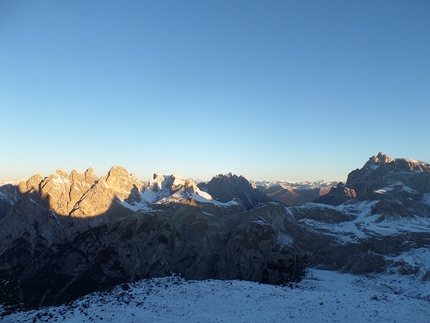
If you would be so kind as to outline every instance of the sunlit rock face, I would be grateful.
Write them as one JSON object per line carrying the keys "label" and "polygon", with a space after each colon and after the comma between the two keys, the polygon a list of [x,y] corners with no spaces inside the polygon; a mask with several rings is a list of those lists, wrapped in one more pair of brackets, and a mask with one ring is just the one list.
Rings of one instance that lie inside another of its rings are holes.
{"label": "sunlit rock face", "polygon": [[139,192],[144,189],[143,184],[133,175],[128,173],[124,167],[120,166],[115,166],[110,169],[107,175],[102,177],[94,183],[91,188],[85,192],[74,206],[70,213],[71,216],[78,217],[84,217],[98,215],[106,213],[111,206],[116,196],[117,197],[123,200],[130,199],[139,199]]}
{"label": "sunlit rock face", "polygon": [[19,192],[23,194],[28,192],[31,193],[34,191],[39,191],[39,186],[41,182],[43,179],[42,175],[38,174],[34,175],[26,181],[21,181],[18,186]]}
{"label": "sunlit rock face", "polygon": [[86,182],[84,174],[81,174],[74,170],[69,176],[63,170],[59,169],[53,174],[43,179],[39,185],[40,189],[40,194],[43,200],[47,202],[49,208],[53,210],[57,214],[65,216],[69,215],[75,205],[85,192],[89,190],[95,181],[94,177],[90,183]]}
{"label": "sunlit rock face", "polygon": [[192,193],[196,193],[198,191],[198,187],[197,186],[191,178],[188,178],[185,182],[184,187],[186,191]]}
{"label": "sunlit rock face", "polygon": [[110,169],[107,175],[103,176],[98,183],[105,181],[106,185],[110,188],[115,195],[122,199],[126,199],[130,197],[130,192],[136,187],[140,192],[144,188],[142,183],[132,174],[129,174],[125,168],[121,166],[115,166]]}
{"label": "sunlit rock face", "polygon": [[[113,167],[110,172],[99,180],[91,167],[84,172],[71,171],[70,175],[60,169],[53,174],[44,178],[38,173],[25,181],[21,181],[16,187],[10,185],[0,187],[0,252],[2,259],[0,268],[18,269],[26,266],[28,261],[51,246],[65,243],[79,233],[117,218],[123,217],[133,212],[116,202],[117,197],[127,198],[137,190],[143,190],[143,185],[133,176],[128,174],[123,167]],[[128,191],[127,189],[137,187]]]}
{"label": "sunlit rock face", "polygon": [[135,194],[144,189],[143,184],[133,175],[128,173],[124,167],[120,166],[113,166],[107,174],[99,179],[91,167],[82,173],[72,169],[70,176],[64,171],[59,169],[53,174],[45,178],[38,174],[32,177],[28,181],[19,183],[19,189],[20,193],[30,193],[35,191],[39,192],[41,197],[55,214],[65,216],[84,217],[100,215],[106,213],[116,197],[124,200],[130,198],[130,194]]}

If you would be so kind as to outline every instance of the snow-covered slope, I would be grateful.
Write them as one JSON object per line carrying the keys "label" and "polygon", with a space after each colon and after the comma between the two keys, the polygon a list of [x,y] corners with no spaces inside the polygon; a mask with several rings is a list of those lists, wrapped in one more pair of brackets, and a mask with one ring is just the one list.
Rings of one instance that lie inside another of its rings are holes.
{"label": "snow-covered slope", "polygon": [[329,181],[323,180],[311,182],[310,181],[298,182],[281,181],[257,181],[253,183],[259,190],[269,196],[272,200],[277,201],[289,206],[294,206],[304,204],[304,203],[311,202],[328,193],[332,187],[339,183],[336,181]]}
{"label": "snow-covered slope", "polygon": [[430,283],[414,281],[405,276],[357,276],[328,271],[311,270],[306,279],[293,286],[276,286],[236,280],[228,281],[213,280],[199,281],[186,281],[176,276],[146,280],[134,283],[120,285],[108,292],[104,291],[85,296],[67,305],[43,308],[35,311],[21,312],[4,316],[1,322],[51,322],[60,321],[65,323],[90,322],[247,322],[298,322],[302,323],[327,322],[385,322],[420,323],[429,322],[430,316],[429,296]]}
{"label": "snow-covered slope", "polygon": [[223,203],[216,200],[208,193],[200,189],[197,185],[200,181],[196,181],[192,178],[186,179],[176,174],[168,175],[164,175],[160,173],[155,173],[152,180],[150,180],[143,182],[145,189],[139,193],[140,195],[140,199],[136,199],[132,202],[128,202],[118,199],[123,206],[134,211],[143,211],[148,212],[152,211],[154,206],[162,204],[177,203],[187,200],[191,198],[201,203],[209,203],[221,207],[228,207],[239,204],[234,200]]}
{"label": "snow-covered slope", "polygon": [[306,225],[309,229],[336,236],[339,243],[351,243],[358,242],[359,239],[367,239],[373,237],[377,237],[383,239],[383,237],[393,235],[405,235],[405,243],[407,240],[407,236],[413,233],[428,233],[430,230],[430,218],[415,216],[404,218],[392,219],[378,213],[372,213],[372,208],[380,202],[379,200],[370,201],[366,200],[355,203],[346,203],[338,206],[324,205],[313,203],[309,203],[290,209],[296,211],[323,213],[328,210],[332,210],[351,218],[347,221],[341,221],[334,223],[329,223],[324,221],[307,218],[299,219],[299,223]]}
{"label": "snow-covered slope", "polygon": [[264,187],[281,186],[287,188],[305,190],[321,188],[327,188],[335,186],[339,181],[326,180],[312,181],[307,181],[293,182],[285,180],[274,180],[270,181],[249,181],[257,186]]}

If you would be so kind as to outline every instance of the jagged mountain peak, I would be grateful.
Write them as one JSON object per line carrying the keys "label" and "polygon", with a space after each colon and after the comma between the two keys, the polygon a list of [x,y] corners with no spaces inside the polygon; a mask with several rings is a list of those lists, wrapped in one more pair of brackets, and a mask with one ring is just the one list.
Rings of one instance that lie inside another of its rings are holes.
{"label": "jagged mountain peak", "polygon": [[428,175],[421,176],[420,173],[430,173],[430,164],[416,160],[404,158],[398,158],[392,159],[385,154],[380,152],[378,155],[370,157],[361,169],[357,169],[348,174],[347,185],[357,190],[362,190],[363,186],[369,186],[373,189],[381,188],[388,185],[401,184],[418,186],[418,191],[427,191],[430,189],[430,185],[425,178]]}
{"label": "jagged mountain peak", "polygon": [[30,179],[20,181],[18,185],[18,189],[20,193],[24,193],[34,191],[38,191],[40,182],[43,180],[43,176],[41,174],[37,173],[29,178]]}
{"label": "jagged mountain peak", "polygon": [[95,174],[93,168],[88,168],[85,172],[81,172],[74,169],[68,175],[63,169],[57,169],[56,172],[46,177],[39,174],[34,175],[25,181],[21,181],[18,186],[18,191],[22,194],[36,192],[40,195],[41,199],[46,202],[49,209],[59,215],[83,217],[99,215],[105,213],[110,208],[115,197],[125,200],[132,196],[137,199],[138,192],[144,189],[143,185],[133,174],[129,174],[125,167],[121,166],[113,166],[106,175],[99,177]]}
{"label": "jagged mountain peak", "polygon": [[179,175],[174,173],[169,175],[164,175],[160,172],[153,173],[153,179],[146,182],[146,187],[151,190],[155,192],[159,192],[163,191],[167,194],[170,194],[176,192],[182,188],[187,187],[196,186],[192,177],[187,179]]}
{"label": "jagged mountain peak", "polygon": [[377,153],[379,154],[369,157],[368,161],[365,163],[361,169],[366,171],[370,171],[378,168],[379,166],[393,162],[394,160],[391,158],[386,154],[382,152]]}
{"label": "jagged mountain peak", "polygon": [[131,177],[137,180],[137,179],[133,173],[129,173],[127,169],[124,166],[118,165],[111,167],[107,174],[107,178],[112,177],[123,178],[127,178]]}
{"label": "jagged mountain peak", "polygon": [[366,162],[362,169],[373,170],[383,165],[386,167],[391,167],[392,171],[417,171],[430,172],[430,164],[426,162],[421,161],[408,158],[390,158],[386,153],[379,152],[378,154],[369,158],[368,162]]}
{"label": "jagged mountain peak", "polygon": [[218,174],[214,176],[213,177],[213,178],[230,179],[237,179],[241,178],[242,179],[246,179],[241,175],[237,176],[239,175],[234,174],[231,172],[224,174]]}
{"label": "jagged mountain peak", "polygon": [[121,166],[112,166],[107,175],[103,176],[100,180],[105,180],[106,184],[113,190],[120,193],[126,196],[118,196],[123,199],[127,198],[131,191],[135,186],[139,190],[143,190],[143,185],[136,177],[133,173],[129,173],[125,167]]}
{"label": "jagged mountain peak", "polygon": [[380,152],[375,156],[373,156],[368,159],[371,160],[375,162],[382,163],[389,163],[393,161],[393,159],[391,158],[386,154],[382,152]]}
{"label": "jagged mountain peak", "polygon": [[257,204],[270,201],[271,200],[268,196],[257,189],[255,185],[251,184],[245,177],[231,174],[233,173],[229,173],[224,175],[220,174],[212,178],[206,185],[207,192],[213,197],[223,202],[231,201],[233,198],[237,198],[242,201],[245,210],[249,210],[256,206]]}
{"label": "jagged mountain peak", "polygon": [[63,177],[68,178],[68,174],[62,169],[60,168],[56,170],[55,174],[60,175],[58,176]]}
{"label": "jagged mountain peak", "polygon": [[408,204],[411,199],[416,200],[422,199],[424,195],[430,193],[430,164],[416,160],[404,158],[391,158],[380,151],[377,155],[370,157],[361,169],[356,169],[349,173],[345,187],[337,186],[332,189],[329,194],[316,200],[316,202],[337,205],[351,199],[370,200],[389,199],[393,201]]}

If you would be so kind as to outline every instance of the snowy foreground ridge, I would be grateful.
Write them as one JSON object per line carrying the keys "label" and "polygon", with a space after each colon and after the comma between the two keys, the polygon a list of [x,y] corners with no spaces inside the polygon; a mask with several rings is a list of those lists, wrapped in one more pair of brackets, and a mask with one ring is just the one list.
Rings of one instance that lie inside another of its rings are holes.
{"label": "snowy foreground ridge", "polygon": [[388,276],[359,276],[329,271],[311,270],[303,281],[294,286],[277,286],[237,280],[229,281],[217,280],[195,281],[186,281],[179,277],[175,276],[145,280],[136,283],[120,285],[108,292],[99,292],[85,296],[69,304],[58,307],[49,307],[27,312],[19,312],[1,318],[1,322],[148,322],[325,322],[402,322],[421,323],[430,322],[430,304],[428,296],[430,289],[430,283],[411,280],[405,276],[394,275]]}

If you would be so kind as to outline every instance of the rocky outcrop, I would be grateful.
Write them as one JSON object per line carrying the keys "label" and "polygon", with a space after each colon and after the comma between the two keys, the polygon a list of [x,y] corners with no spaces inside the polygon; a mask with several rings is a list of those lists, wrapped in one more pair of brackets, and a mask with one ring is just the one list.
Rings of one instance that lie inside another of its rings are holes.
{"label": "rocky outcrop", "polygon": [[376,220],[379,222],[386,220],[405,220],[413,218],[413,214],[410,212],[406,206],[397,202],[391,201],[385,199],[379,201],[374,205],[372,206],[371,210],[372,214],[377,214],[381,216]]}
{"label": "rocky outcrop", "polygon": [[58,169],[55,173],[42,180],[39,185],[39,190],[42,198],[53,211],[57,214],[65,216],[69,215],[75,205],[85,192],[89,190],[94,183],[96,179],[92,178],[90,182],[86,182],[84,175],[78,174],[77,171],[73,171],[69,177],[65,171]]}
{"label": "rocky outcrop", "polygon": [[248,180],[242,176],[233,175],[231,173],[224,175],[218,175],[214,177],[207,183],[206,188],[207,191],[212,197],[217,199],[222,202],[228,202],[235,198],[239,199],[243,205],[245,210],[249,210],[261,203],[267,202],[271,200],[270,198],[255,187],[252,187]]}
{"label": "rocky outcrop", "polygon": [[109,209],[115,201],[115,198],[128,201],[132,204],[140,200],[140,193],[144,188],[143,184],[132,174],[129,174],[125,168],[121,166],[115,166],[110,169],[107,175],[102,177],[94,183],[92,187],[82,195],[78,202],[74,205],[72,210],[70,211],[70,215],[74,217],[85,217],[99,215],[107,213]]}
{"label": "rocky outcrop", "polygon": [[357,192],[358,196],[364,198],[371,197],[372,192],[379,189],[390,189],[399,184],[407,187],[420,193],[430,192],[430,164],[423,162],[407,159],[400,158],[396,159],[392,159],[381,152],[377,155],[370,158],[361,169],[356,169],[349,174],[346,185],[352,188]]}
{"label": "rocky outcrop", "polygon": [[197,185],[194,182],[192,178],[185,179],[180,176],[176,174],[167,175],[163,175],[160,173],[154,173],[152,181],[148,181],[147,188],[155,192],[159,193],[164,191],[164,194],[160,194],[164,196],[173,194],[183,189],[187,192],[194,193],[198,191]]}
{"label": "rocky outcrop", "polygon": [[4,217],[8,210],[16,203],[19,198],[19,193],[17,187],[11,184],[5,184],[7,185],[0,186],[0,220]]}
{"label": "rocky outcrop", "polygon": [[27,181],[21,182],[18,186],[19,192],[23,194],[27,193],[38,192],[45,203],[55,214],[63,216],[84,217],[101,215],[107,212],[116,197],[125,200],[132,202],[139,199],[139,192],[145,188],[142,183],[122,166],[113,166],[107,174],[99,179],[94,173],[92,168],[87,169],[84,173],[72,170],[69,176],[65,171],[59,169],[53,174],[45,178],[38,174],[32,177]]}
{"label": "rocky outcrop", "polygon": [[195,193],[199,190],[197,186],[191,178],[189,178],[185,181],[184,188],[186,192]]}
{"label": "rocky outcrop", "polygon": [[[430,192],[430,164],[414,160],[397,158],[393,159],[386,155],[380,152],[378,155],[370,157],[361,169],[357,169],[349,173],[346,184],[339,183],[336,187],[332,188],[328,194],[317,199],[313,202],[334,205],[339,205],[347,201],[356,199],[361,200],[379,200],[384,199],[403,204],[413,206],[422,213],[426,206],[420,206],[420,201],[426,193]],[[424,211],[425,213],[430,215],[429,211]]]}
{"label": "rocky outcrop", "polygon": [[20,193],[31,193],[35,191],[39,191],[39,186],[43,179],[42,175],[38,174],[34,175],[26,181],[21,181],[18,185],[18,189]]}
{"label": "rocky outcrop", "polygon": [[341,182],[339,182],[336,186],[331,188],[328,194],[321,196],[313,201],[316,203],[319,203],[337,206],[349,200],[357,198],[357,195],[354,189],[347,187]]}
{"label": "rocky outcrop", "polygon": [[[346,185],[340,184],[331,190],[329,194],[316,200],[317,204],[310,204],[290,210],[296,219],[303,222],[311,231],[320,233],[314,237],[312,241],[317,241],[323,238],[327,234],[337,236],[335,243],[329,242],[333,246],[337,244],[336,249],[326,247],[326,242],[322,243],[320,254],[324,256],[315,261],[331,269],[336,265],[356,273],[392,271],[405,272],[403,264],[388,261],[389,256],[397,256],[414,249],[429,248],[430,231],[428,229],[430,214],[430,188],[428,184],[430,179],[430,167],[428,163],[405,159],[393,159],[382,153],[369,159],[361,169],[354,170],[349,174]],[[423,269],[424,273],[429,269]]]}

